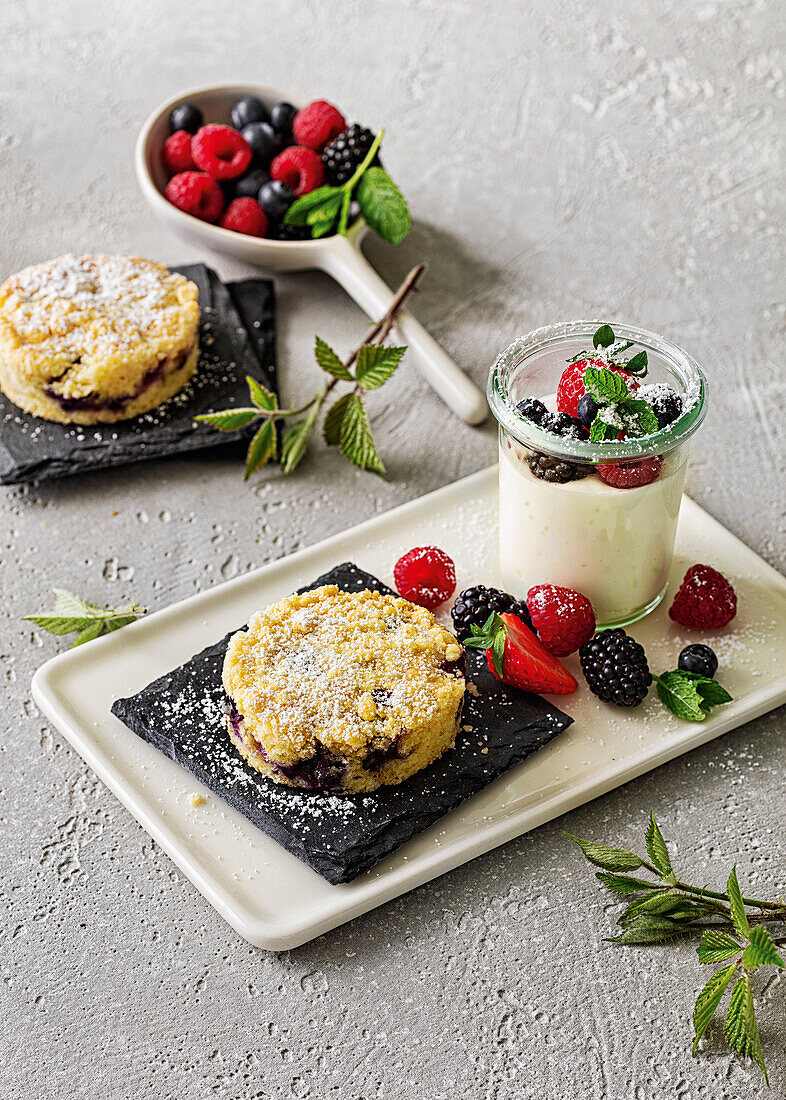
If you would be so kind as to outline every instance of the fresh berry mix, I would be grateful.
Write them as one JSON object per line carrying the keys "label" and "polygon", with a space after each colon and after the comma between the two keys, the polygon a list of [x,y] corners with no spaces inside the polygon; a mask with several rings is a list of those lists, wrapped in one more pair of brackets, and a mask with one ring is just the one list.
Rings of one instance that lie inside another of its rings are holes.
{"label": "fresh berry mix", "polygon": [[205,173],[197,171],[186,171],[174,176],[167,185],[165,195],[169,202],[184,212],[209,222],[216,222],[221,215],[224,205],[224,196],[218,184]]}
{"label": "fresh berry mix", "polygon": [[658,477],[663,463],[663,457],[656,455],[621,463],[612,463],[597,465],[597,472],[600,478],[608,484],[623,489],[636,488],[650,483]]}
{"label": "fresh berry mix", "polygon": [[279,134],[269,122],[256,121],[250,123],[242,129],[241,135],[252,150],[255,164],[267,168],[281,149],[282,142]]}
{"label": "fresh berry mix", "polygon": [[296,113],[293,123],[292,130],[295,141],[299,144],[320,151],[346,128],[346,120],[337,108],[325,100],[317,100]]}
{"label": "fresh berry mix", "polygon": [[530,469],[534,476],[549,482],[562,484],[583,478],[591,472],[591,467],[584,465],[571,463],[557,457],[536,452],[528,455],[527,461]]}
{"label": "fresh berry mix", "polygon": [[248,96],[242,98],[236,102],[231,111],[231,124],[237,130],[241,130],[250,123],[259,122],[269,122],[268,111],[262,102],[256,97]]}
{"label": "fresh berry mix", "polygon": [[598,358],[589,358],[576,361],[568,365],[563,372],[558,385],[556,402],[558,411],[573,417],[577,417],[579,401],[587,391],[585,386],[584,375],[588,367],[592,367],[598,370],[609,370],[622,378],[629,392],[638,389],[640,383],[621,367]]}
{"label": "fresh berry mix", "polygon": [[295,198],[294,192],[281,181],[271,180],[261,187],[258,193],[258,201],[267,214],[270,222],[277,224],[281,222]]}
{"label": "fresh berry mix", "polygon": [[683,404],[680,395],[671,387],[664,383],[645,385],[639,390],[637,396],[650,403],[657,420],[659,429],[666,427],[680,416],[683,410]]}
{"label": "fresh berry mix", "polygon": [[557,657],[566,656],[574,652],[591,638],[595,631],[596,619],[590,601],[580,593],[562,586],[544,584],[530,588],[526,601],[533,624],[544,647]]}
{"label": "fresh berry mix", "polygon": [[451,611],[451,617],[457,637],[461,639],[471,636],[473,626],[482,627],[493,612],[501,613],[509,611],[517,615],[528,627],[532,625],[528,609],[525,604],[516,601],[512,595],[496,588],[477,585],[462,591],[457,598]]}
{"label": "fresh berry mix", "polygon": [[314,150],[300,146],[291,146],[275,157],[270,167],[271,178],[287,185],[296,197],[306,194],[321,186],[324,181],[324,169],[322,159]]}
{"label": "fresh berry mix", "polygon": [[536,398],[528,397],[518,403],[516,407],[520,414],[534,423],[540,425],[544,417],[548,414],[548,410],[545,404]]}
{"label": "fresh berry mix", "polygon": [[622,707],[634,707],[639,705],[647,695],[652,679],[645,652],[642,646],[620,628],[601,630],[578,650],[582,670],[590,690],[601,700]]}
{"label": "fresh berry mix", "polygon": [[189,103],[179,105],[172,110],[169,117],[170,131],[173,133],[182,129],[193,136],[203,124],[203,115],[200,109]]}
{"label": "fresh berry mix", "polygon": [[268,226],[268,218],[266,213],[255,199],[248,197],[240,197],[231,201],[221,219],[220,224],[222,228],[257,237],[265,237]]}
{"label": "fresh berry mix", "polygon": [[271,124],[283,141],[291,139],[293,122],[298,110],[291,104],[287,102],[279,102],[272,107],[270,113],[270,120]]}
{"label": "fresh berry mix", "polygon": [[[369,129],[356,124],[352,124],[331,141],[326,144],[322,152],[322,159],[328,183],[338,186],[348,181],[362,162],[374,142],[376,135]],[[377,158],[371,163],[379,163]]]}
{"label": "fresh berry mix", "polygon": [[451,558],[440,549],[434,546],[415,547],[398,560],[394,568],[394,577],[397,590],[403,598],[431,610],[447,600],[455,590],[456,580],[455,567]]}
{"label": "fresh berry mix", "polygon": [[195,165],[192,157],[191,148],[192,136],[185,130],[178,130],[169,136],[164,145],[162,156],[165,169],[170,177],[178,173],[194,169]]}
{"label": "fresh berry mix", "polygon": [[233,197],[246,197],[258,199],[260,188],[270,180],[270,175],[266,170],[259,168],[251,171],[240,179],[232,182],[233,193]]}
{"label": "fresh berry mix", "polygon": [[694,564],[686,573],[669,611],[669,615],[672,620],[689,629],[717,629],[725,626],[735,617],[737,609],[737,598],[734,588],[724,576],[712,567],[702,564]]}
{"label": "fresh berry mix", "polygon": [[548,651],[534,633],[514,613],[493,613],[483,627],[472,626],[472,636],[464,642],[467,647],[485,650],[489,669],[496,678],[519,689],[539,693],[563,695],[575,691],[578,686],[577,681],[555,656]]}
{"label": "fresh berry mix", "polygon": [[709,678],[714,678],[718,668],[718,658],[712,649],[704,644],[698,643],[687,646],[681,651],[678,661],[678,669]]}
{"label": "fresh berry mix", "polygon": [[250,164],[252,156],[251,148],[241,135],[231,127],[215,124],[209,124],[200,128],[194,136],[191,143],[192,156],[197,167],[216,180],[231,180],[243,175]]}

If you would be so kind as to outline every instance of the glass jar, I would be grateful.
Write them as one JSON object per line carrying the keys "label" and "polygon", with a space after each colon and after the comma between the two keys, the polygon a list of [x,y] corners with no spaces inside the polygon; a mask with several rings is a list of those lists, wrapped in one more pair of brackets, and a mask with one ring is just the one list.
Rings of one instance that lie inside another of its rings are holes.
{"label": "glass jar", "polygon": [[627,356],[646,350],[649,371],[642,385],[666,382],[682,396],[682,412],[672,423],[647,436],[595,443],[556,435],[523,416],[515,406],[526,397],[536,397],[554,412],[557,384],[567,362],[587,351],[592,359],[603,357],[603,350],[591,351],[598,322],[578,321],[543,327],[515,341],[499,355],[489,374],[488,401],[499,424],[500,475],[499,488],[500,565],[505,589],[522,599],[533,584],[552,583],[578,590],[592,602],[599,626],[628,625],[655,609],[666,592],[688,459],[688,441],[706,415],[707,383],[697,363],[676,345],[646,330],[612,324],[616,341],[633,342]]}

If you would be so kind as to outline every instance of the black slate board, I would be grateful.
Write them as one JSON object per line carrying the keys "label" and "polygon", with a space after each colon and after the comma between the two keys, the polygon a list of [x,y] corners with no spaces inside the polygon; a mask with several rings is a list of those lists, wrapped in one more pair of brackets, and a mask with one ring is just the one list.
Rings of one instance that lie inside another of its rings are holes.
{"label": "black slate board", "polygon": [[[111,711],[133,731],[183,767],[215,793],[334,885],[351,880],[547,743],[572,723],[572,719],[539,697],[503,685],[488,672],[483,653],[468,649],[467,677],[478,693],[468,688],[461,727],[472,726],[471,732],[460,731],[455,749],[402,784],[361,796],[329,795],[300,791],[277,784],[249,768],[231,743],[224,724],[224,698],[221,675],[224,653],[231,633],[130,698],[117,699]],[[348,591],[373,590],[389,592],[387,586],[349,562],[339,565],[300,591],[331,582]]]}
{"label": "black slate board", "polygon": [[200,362],[196,373],[184,390],[161,407],[139,417],[111,425],[79,426],[58,424],[25,414],[0,393],[0,484],[18,484],[65,476],[102,467],[122,465],[149,459],[217,446],[249,438],[257,428],[253,425],[234,433],[221,433],[207,425],[194,423],[193,416],[225,407],[248,404],[248,389],[244,378],[249,374],[277,393],[274,290],[271,280],[254,278],[224,285],[213,270],[199,264],[171,268],[197,283],[201,313],[200,336]]}

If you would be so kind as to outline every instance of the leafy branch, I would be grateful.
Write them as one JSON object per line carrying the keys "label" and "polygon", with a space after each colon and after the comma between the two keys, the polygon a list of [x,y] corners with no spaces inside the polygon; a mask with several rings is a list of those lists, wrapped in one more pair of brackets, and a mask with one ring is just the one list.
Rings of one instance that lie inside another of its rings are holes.
{"label": "leafy branch", "polygon": [[54,588],[55,606],[52,612],[41,615],[24,616],[22,620],[33,622],[44,630],[54,635],[61,636],[76,632],[77,636],[73,643],[72,648],[106,634],[111,633],[135,621],[141,615],[146,614],[146,609],[132,603],[127,607],[115,610],[87,603],[71,592],[58,588]]}
{"label": "leafy branch", "polygon": [[[396,370],[406,350],[405,346],[392,347],[384,343],[395,323],[406,299],[415,289],[427,267],[422,263],[411,270],[397,291],[386,314],[372,326],[359,346],[344,361],[319,335],[315,339],[315,362],[328,377],[322,387],[305,403],[284,408],[279,408],[277,396],[247,375],[251,405],[201,415],[194,418],[222,431],[235,431],[257,421],[262,422],[248,447],[245,476],[247,480],[261,466],[279,456],[277,423],[286,424],[281,440],[280,456],[283,473],[291,473],[304,457],[321,412],[326,409],[322,425],[322,435],[328,446],[336,446],[354,465],[384,477],[386,471],[375,444],[363,395],[382,386]],[[344,382],[351,388],[327,407],[328,401],[336,387]]]}
{"label": "leafy branch", "polygon": [[[663,837],[652,812],[645,838],[648,859],[628,851],[566,835],[578,844],[588,861],[604,870],[595,875],[614,895],[626,896],[630,900],[617,920],[623,932],[607,941],[625,945],[655,944],[698,933],[701,937],[697,952],[701,964],[723,963],[700,991],[693,1013],[694,1033],[693,1054],[728,989],[732,985],[723,1031],[728,1045],[741,1056],[754,1058],[769,1085],[755,1016],[751,976],[761,966],[784,968],[784,960],[777,949],[786,943],[786,935],[775,937],[766,925],[786,925],[786,903],[743,897],[734,866],[728,878],[726,893],[686,883],[677,877]],[[627,874],[642,868],[654,877],[649,880]]]}

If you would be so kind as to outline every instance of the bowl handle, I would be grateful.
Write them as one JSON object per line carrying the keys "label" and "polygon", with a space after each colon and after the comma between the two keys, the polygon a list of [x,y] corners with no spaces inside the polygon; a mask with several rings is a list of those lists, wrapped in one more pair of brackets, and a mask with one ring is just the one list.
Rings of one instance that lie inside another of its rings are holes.
{"label": "bowl handle", "polygon": [[[437,342],[407,310],[402,310],[396,327],[408,349],[407,355],[434,390],[451,410],[467,423],[478,424],[485,420],[488,410],[485,396],[454,362]],[[343,236],[330,239],[331,247],[325,250],[321,265],[349,294],[369,317],[376,320],[389,308],[393,298],[392,292],[356,246]]]}

